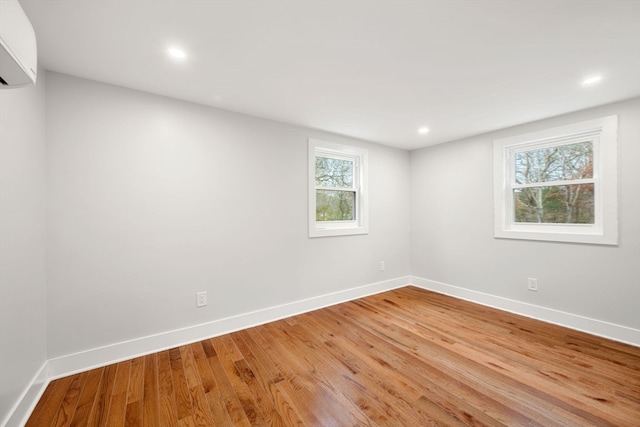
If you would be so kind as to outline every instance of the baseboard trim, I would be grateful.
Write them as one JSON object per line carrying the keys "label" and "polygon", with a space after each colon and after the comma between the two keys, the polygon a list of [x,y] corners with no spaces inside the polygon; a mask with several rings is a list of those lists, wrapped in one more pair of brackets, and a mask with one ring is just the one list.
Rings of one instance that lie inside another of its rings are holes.
{"label": "baseboard trim", "polygon": [[411,282],[414,286],[494,308],[562,326],[594,335],[639,347],[640,347],[640,330],[578,315],[514,300],[463,288],[411,275]]}
{"label": "baseboard trim", "polygon": [[165,332],[88,350],[55,358],[49,360],[49,379],[52,380],[99,367],[172,348],[274,321],[359,298],[405,286],[410,283],[410,275],[393,279],[357,287],[246,313],[184,328]]}
{"label": "baseboard trim", "polygon": [[30,382],[16,403],[5,418],[0,425],[2,427],[17,427],[24,426],[33,410],[40,399],[50,381],[48,373],[48,361],[45,361]]}
{"label": "baseboard trim", "polygon": [[310,311],[410,285],[502,310],[640,347],[640,330],[539,306],[455,286],[414,276],[405,276],[389,280],[352,288],[225,318],[205,323],[96,348],[51,359],[44,363],[0,427],[11,427],[24,425],[50,381],[73,374],[221,335],[267,323]]}

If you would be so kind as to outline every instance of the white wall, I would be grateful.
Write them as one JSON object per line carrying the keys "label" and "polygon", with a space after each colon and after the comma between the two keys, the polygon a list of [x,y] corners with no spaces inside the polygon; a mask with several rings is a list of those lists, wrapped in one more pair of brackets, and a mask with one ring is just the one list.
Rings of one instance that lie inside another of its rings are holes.
{"label": "white wall", "polygon": [[[412,274],[465,289],[640,329],[640,167],[640,98],[412,152],[408,152],[63,75],[47,72],[46,101],[43,72],[36,88],[0,92],[0,421],[11,411],[46,360],[248,312]],[[616,247],[493,239],[492,144],[495,139],[613,114],[619,114],[620,245]],[[370,149],[370,235],[311,239],[307,237],[306,149],[309,136]],[[209,291],[209,306],[196,309],[195,292]],[[526,290],[526,277],[538,277],[540,290],[537,294]],[[380,260],[387,262],[385,272],[377,270]],[[33,393],[22,402],[36,402]]]}
{"label": "white wall", "polygon": [[[409,268],[409,156],[408,152],[130,90],[55,73],[48,73],[47,89],[48,299],[48,341],[50,358],[337,291],[407,275]],[[307,141],[310,137],[369,148],[370,231],[368,235],[309,239],[307,235]],[[208,291],[208,307],[195,308],[195,291]],[[386,270],[380,273],[377,263],[386,261]]]}
{"label": "white wall", "polygon": [[[636,329],[640,329],[640,190],[640,99],[635,99],[444,144],[411,152],[411,222],[411,275],[441,283]],[[619,116],[618,164],[620,241],[618,247],[499,239],[493,238],[493,167],[492,163],[493,141],[497,139],[614,114]],[[527,291],[527,277],[539,278],[539,292]]]}
{"label": "white wall", "polygon": [[27,392],[34,378],[47,359],[46,346],[45,236],[45,100],[44,77],[42,72],[36,87],[0,90],[0,423],[7,421],[7,417],[23,393]]}

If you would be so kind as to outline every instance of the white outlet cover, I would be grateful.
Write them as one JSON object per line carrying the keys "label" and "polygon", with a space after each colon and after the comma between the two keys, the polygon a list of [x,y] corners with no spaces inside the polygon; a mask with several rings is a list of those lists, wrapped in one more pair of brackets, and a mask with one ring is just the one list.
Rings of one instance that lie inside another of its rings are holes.
{"label": "white outlet cover", "polygon": [[201,292],[198,292],[197,295],[197,307],[202,307],[207,305],[207,292],[205,291]]}

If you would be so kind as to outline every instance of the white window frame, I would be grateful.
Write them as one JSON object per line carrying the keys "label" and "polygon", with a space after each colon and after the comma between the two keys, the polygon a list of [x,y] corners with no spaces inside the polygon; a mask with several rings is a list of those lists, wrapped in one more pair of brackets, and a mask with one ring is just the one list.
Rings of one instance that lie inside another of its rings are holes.
{"label": "white window frame", "polygon": [[[368,234],[369,229],[368,212],[368,176],[367,172],[368,156],[368,151],[365,149],[309,138],[308,143],[308,207],[309,237],[341,236],[348,235]],[[354,182],[351,190],[355,192],[354,211],[356,220],[346,221],[316,221],[316,190],[323,187],[316,187],[315,176],[315,162],[316,156],[329,157],[354,161]]]}
{"label": "white window frame", "polygon": [[[499,238],[537,240],[610,245],[618,245],[617,182],[617,116],[609,116],[601,118],[526,134],[500,139],[494,141],[494,237]],[[553,146],[566,145],[584,141],[591,141],[593,145],[593,179],[548,183],[552,185],[594,183],[594,224],[515,223],[514,216],[513,189],[521,186],[515,183],[515,170],[513,157],[515,153]]]}

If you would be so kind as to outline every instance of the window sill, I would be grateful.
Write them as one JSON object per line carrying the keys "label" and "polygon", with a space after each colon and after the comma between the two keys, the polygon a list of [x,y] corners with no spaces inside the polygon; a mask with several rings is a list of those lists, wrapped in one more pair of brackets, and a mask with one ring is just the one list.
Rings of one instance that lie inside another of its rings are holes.
{"label": "window sill", "polygon": [[553,231],[548,229],[544,231],[520,230],[500,230],[495,232],[494,237],[502,239],[531,240],[574,243],[606,245],[618,245],[617,236],[607,235],[595,230],[592,234],[581,229],[579,233],[569,233],[565,231]]}
{"label": "window sill", "polygon": [[359,235],[368,234],[368,227],[355,227],[343,228],[333,227],[321,228],[317,227],[309,230],[309,238],[324,237],[338,236],[353,235]]}

